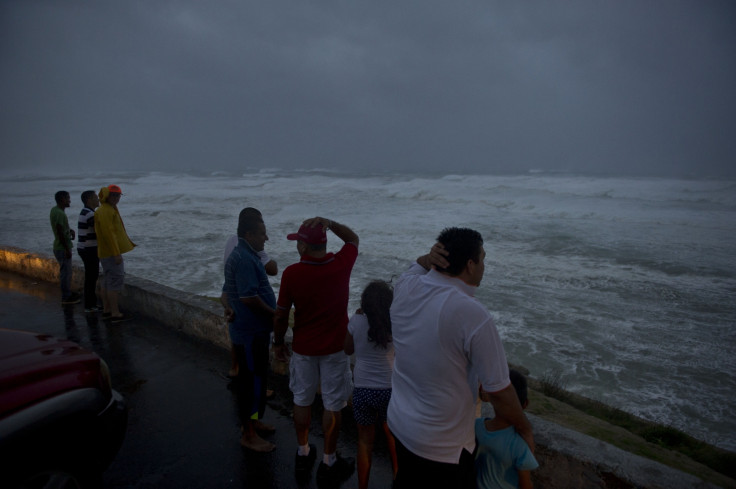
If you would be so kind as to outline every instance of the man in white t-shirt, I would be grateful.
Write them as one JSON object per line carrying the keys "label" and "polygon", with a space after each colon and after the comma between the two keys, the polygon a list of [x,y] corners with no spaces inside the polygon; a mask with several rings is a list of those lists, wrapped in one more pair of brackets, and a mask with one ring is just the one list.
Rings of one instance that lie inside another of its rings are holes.
{"label": "man in white t-shirt", "polygon": [[391,398],[388,410],[388,424],[396,439],[398,466],[395,488],[475,488],[473,451],[475,447],[474,425],[477,396],[493,405],[495,413],[515,428],[533,450],[534,444],[531,425],[523,413],[514,389],[510,382],[505,352],[492,318],[486,308],[473,297],[483,277],[485,252],[481,235],[476,231],[464,228],[444,229],[429,254],[422,256],[395,283],[391,315],[395,359]]}

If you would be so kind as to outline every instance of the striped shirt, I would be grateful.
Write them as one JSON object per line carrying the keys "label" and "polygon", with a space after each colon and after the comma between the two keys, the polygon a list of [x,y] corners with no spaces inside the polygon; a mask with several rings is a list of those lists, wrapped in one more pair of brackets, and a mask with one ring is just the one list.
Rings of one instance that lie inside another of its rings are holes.
{"label": "striped shirt", "polygon": [[97,239],[94,224],[94,210],[84,207],[80,213],[78,220],[78,231],[77,236],[78,244],[77,246],[78,250],[91,249],[97,249]]}

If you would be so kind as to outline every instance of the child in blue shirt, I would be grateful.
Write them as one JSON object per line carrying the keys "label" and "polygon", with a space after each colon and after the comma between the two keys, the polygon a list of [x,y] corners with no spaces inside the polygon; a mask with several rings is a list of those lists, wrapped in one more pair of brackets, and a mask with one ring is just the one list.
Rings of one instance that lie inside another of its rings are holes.
{"label": "child in blue shirt", "polygon": [[[532,489],[532,485],[530,471],[538,467],[538,463],[527,444],[511,425],[500,418],[477,418],[475,425],[475,431],[477,446],[475,463],[477,487],[481,489],[499,488],[504,489],[520,488],[525,489]],[[523,410],[528,406],[527,389],[527,381],[521,373],[512,369],[509,373],[510,380],[516,391]]]}

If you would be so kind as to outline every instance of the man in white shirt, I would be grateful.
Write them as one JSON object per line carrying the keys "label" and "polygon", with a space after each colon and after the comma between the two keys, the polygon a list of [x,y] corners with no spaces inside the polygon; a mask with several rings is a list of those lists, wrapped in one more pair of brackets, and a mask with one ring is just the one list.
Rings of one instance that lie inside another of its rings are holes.
{"label": "man in white shirt", "polygon": [[391,314],[395,359],[392,383],[393,392],[388,410],[388,424],[396,439],[398,459],[397,489],[442,487],[475,488],[473,459],[475,407],[478,393],[484,401],[491,402],[497,415],[510,422],[533,450],[534,444],[531,425],[523,413],[514,389],[510,382],[504,349],[490,313],[473,296],[483,277],[485,252],[481,235],[477,231],[461,228],[449,228],[442,231],[430,253],[419,258],[398,280],[395,286]]}

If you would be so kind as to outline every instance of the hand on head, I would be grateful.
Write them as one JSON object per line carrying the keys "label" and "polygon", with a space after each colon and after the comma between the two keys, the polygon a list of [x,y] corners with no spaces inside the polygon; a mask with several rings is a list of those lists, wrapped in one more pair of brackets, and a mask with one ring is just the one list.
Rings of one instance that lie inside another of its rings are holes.
{"label": "hand on head", "polygon": [[444,247],[440,242],[436,242],[432,247],[429,253],[429,259],[431,264],[433,268],[444,268],[450,265],[445,257],[449,255],[448,251]]}
{"label": "hand on head", "polygon": [[304,226],[312,228],[321,225],[325,231],[330,227],[330,223],[331,221],[322,217],[317,216],[317,217],[307,219],[303,221],[302,226]]}

